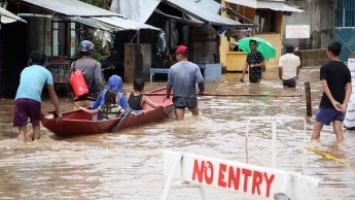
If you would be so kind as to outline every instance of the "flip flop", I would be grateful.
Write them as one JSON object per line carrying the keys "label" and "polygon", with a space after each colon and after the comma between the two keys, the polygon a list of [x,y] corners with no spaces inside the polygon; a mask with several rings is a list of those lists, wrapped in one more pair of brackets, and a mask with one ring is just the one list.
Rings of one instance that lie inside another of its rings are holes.
{"label": "flip flop", "polygon": [[117,124],[111,131],[113,133],[117,132],[117,130],[121,128],[127,120],[130,115],[132,111],[132,109],[131,108],[127,108],[124,113],[119,116],[120,119],[121,117],[121,119]]}

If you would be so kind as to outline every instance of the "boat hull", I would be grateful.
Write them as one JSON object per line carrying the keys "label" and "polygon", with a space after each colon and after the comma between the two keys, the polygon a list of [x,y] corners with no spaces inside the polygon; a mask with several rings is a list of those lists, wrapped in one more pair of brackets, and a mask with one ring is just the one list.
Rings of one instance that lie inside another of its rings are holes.
{"label": "boat hull", "polygon": [[[79,135],[88,135],[104,133],[108,133],[118,124],[121,119],[120,118],[105,120],[100,121],[91,119],[91,115],[80,110],[73,110],[62,113],[63,117],[62,123],[58,124],[56,120],[52,114],[46,116],[42,116],[41,121],[42,125],[49,130],[58,136],[65,137]],[[162,88],[153,91],[147,94],[154,102],[159,103],[164,105],[164,107],[157,108],[153,108],[148,105],[143,105],[144,112],[137,114],[130,114],[120,129],[138,126],[154,122],[157,122],[167,118],[174,108],[173,104],[171,100],[167,100],[163,101],[162,97],[153,94],[162,94],[166,92],[166,88]]]}

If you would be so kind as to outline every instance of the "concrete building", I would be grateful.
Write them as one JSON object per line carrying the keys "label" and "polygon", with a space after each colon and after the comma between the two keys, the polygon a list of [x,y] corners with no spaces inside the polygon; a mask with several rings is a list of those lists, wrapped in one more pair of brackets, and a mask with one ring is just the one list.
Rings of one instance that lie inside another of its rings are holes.
{"label": "concrete building", "polygon": [[289,24],[297,24],[301,25],[306,24],[310,26],[310,38],[300,39],[287,39],[284,34],[283,38],[283,42],[295,45],[301,51],[307,51],[307,49],[313,49],[313,52],[321,51],[323,48],[323,53],[329,43],[333,41],[339,41],[342,45],[342,52],[340,56],[342,61],[346,62],[350,54],[354,54],[355,50],[355,0],[288,0],[288,3],[305,10],[305,13],[300,14],[296,13],[291,16],[286,16],[284,22],[285,26]]}
{"label": "concrete building", "polygon": [[289,4],[294,6],[299,7],[305,11],[304,13],[295,13],[290,16],[285,15],[284,20],[284,31],[287,24],[288,25],[310,25],[310,38],[298,39],[297,38],[287,39],[285,33],[283,36],[283,42],[285,43],[292,44],[300,49],[317,49],[326,48],[328,44],[332,41],[334,27],[335,17],[335,1],[331,0],[288,0]]}

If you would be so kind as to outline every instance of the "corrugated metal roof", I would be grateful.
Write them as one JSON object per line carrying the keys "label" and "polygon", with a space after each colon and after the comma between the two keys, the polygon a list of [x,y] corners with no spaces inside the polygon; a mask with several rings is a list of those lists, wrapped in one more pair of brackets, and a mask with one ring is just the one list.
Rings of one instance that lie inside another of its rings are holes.
{"label": "corrugated metal roof", "polygon": [[269,9],[277,11],[290,12],[304,12],[303,10],[290,6],[281,2],[272,1],[274,2],[268,1],[270,2],[264,1],[259,1],[258,4],[257,8],[262,9],[262,8]]}
{"label": "corrugated metal roof", "polygon": [[216,13],[210,12],[206,9],[207,7],[216,3],[212,0],[203,0],[203,3],[197,3],[200,1],[186,0],[163,0],[161,1],[191,16],[201,21],[207,22],[213,25],[226,26],[238,26],[242,25],[238,22],[219,15]]}
{"label": "corrugated metal roof", "polygon": [[231,3],[245,6],[257,9],[269,9],[277,11],[288,12],[304,12],[304,10],[293,7],[286,4],[285,4],[283,0],[259,0],[261,1],[255,0],[224,0],[227,2]]}
{"label": "corrugated metal roof", "polygon": [[145,24],[144,24],[130,20],[126,20],[121,18],[115,17],[102,17],[100,18],[94,18],[94,20],[98,21],[105,24],[116,27],[118,27],[118,29],[134,30],[145,29],[157,30],[161,30],[161,29]]}
{"label": "corrugated metal roof", "polygon": [[148,25],[139,23],[131,20],[126,20],[121,18],[115,17],[110,17],[90,18],[86,18],[76,17],[74,18],[68,18],[70,19],[79,23],[80,23],[96,28],[111,32],[115,32],[125,30],[135,30],[146,29],[157,30],[161,30],[161,29]]}
{"label": "corrugated metal roof", "polygon": [[109,11],[89,4],[76,0],[20,0],[20,1],[47,9],[48,10],[69,17],[109,17],[111,16],[122,17],[120,14]]}
{"label": "corrugated metal roof", "polygon": [[120,31],[118,30],[123,30],[125,29],[120,29],[117,27],[111,26],[97,21],[92,18],[87,18],[75,17],[71,17],[73,18],[68,18],[72,21],[74,21],[91,27],[99,29],[106,31],[113,32],[115,30]]}
{"label": "corrugated metal roof", "polygon": [[[11,19],[19,21],[26,23],[28,23],[25,20],[16,15],[1,7],[0,8],[0,15],[3,16],[4,16]],[[13,22],[10,20],[5,20],[1,19],[3,23],[4,22],[6,21],[9,22]]]}

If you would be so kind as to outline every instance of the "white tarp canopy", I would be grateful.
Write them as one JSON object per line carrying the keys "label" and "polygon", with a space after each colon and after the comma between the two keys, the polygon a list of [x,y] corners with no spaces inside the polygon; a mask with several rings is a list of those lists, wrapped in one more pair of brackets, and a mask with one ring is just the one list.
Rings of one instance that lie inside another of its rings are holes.
{"label": "white tarp canopy", "polygon": [[300,13],[305,11],[288,5],[284,3],[284,0],[225,0],[226,2],[244,6],[249,7],[256,9],[269,9],[277,11],[288,12],[298,12]]}
{"label": "white tarp canopy", "polygon": [[192,0],[133,0],[113,0],[111,6],[111,10],[118,12],[126,18],[143,23],[145,23],[160,3],[164,3],[181,11],[188,18],[193,20],[198,23],[204,24],[205,23],[222,26],[238,26],[242,25],[238,22],[219,15],[219,11],[223,6],[213,0],[202,0],[198,1]]}
{"label": "white tarp canopy", "polygon": [[113,0],[111,4],[111,10],[120,14],[126,19],[128,19],[141,23],[145,23],[152,14],[161,1],[159,0]]}

